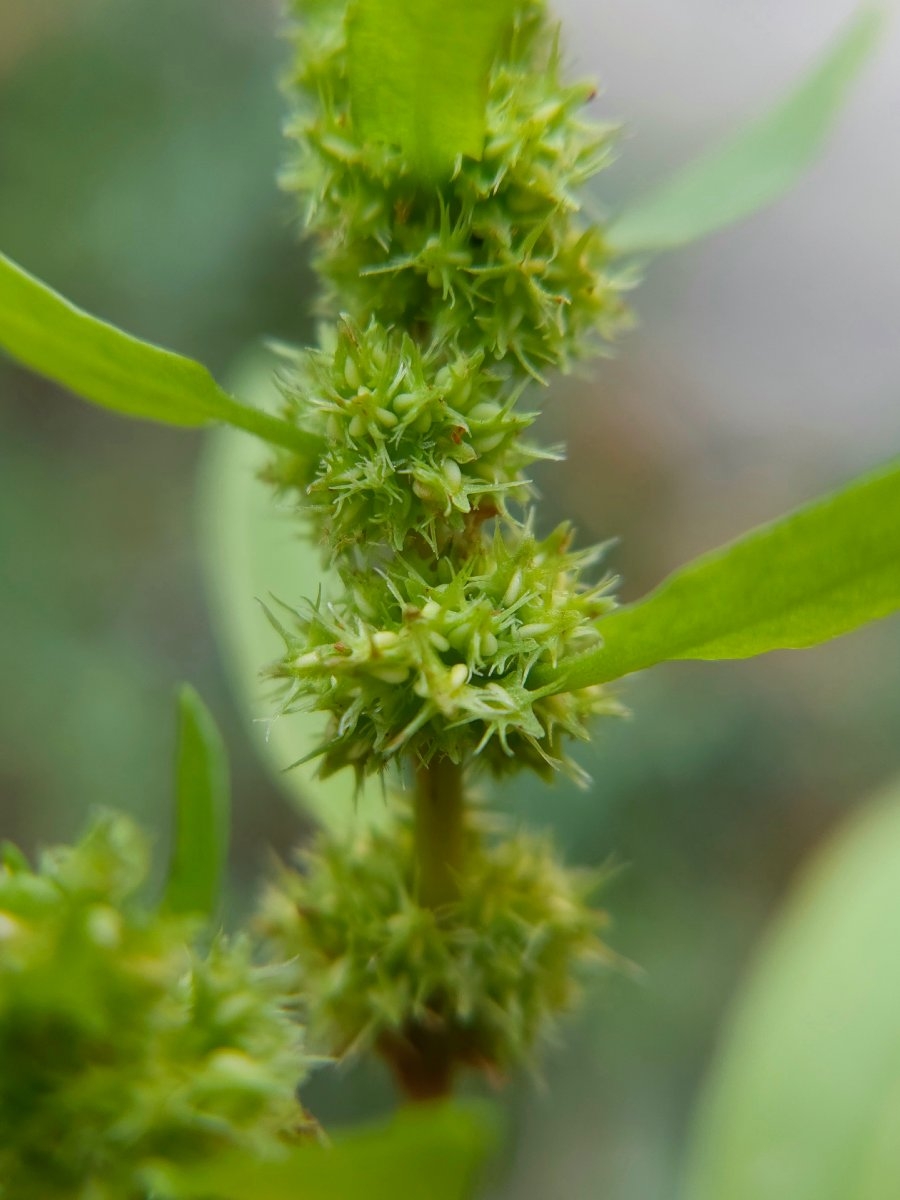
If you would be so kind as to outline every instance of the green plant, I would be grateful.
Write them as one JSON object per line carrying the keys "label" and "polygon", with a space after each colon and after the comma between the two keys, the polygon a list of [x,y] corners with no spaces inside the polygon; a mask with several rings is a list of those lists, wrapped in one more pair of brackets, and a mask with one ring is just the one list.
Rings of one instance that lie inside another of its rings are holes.
{"label": "green plant", "polygon": [[[780,195],[816,150],[878,31],[878,15],[866,12],[804,86],[774,115],[628,213],[604,224],[581,211],[578,189],[610,161],[616,130],[583,115],[594,88],[564,80],[556,30],[541,0],[494,3],[308,0],[296,13],[287,189],[298,198],[323,288],[318,346],[282,352],[277,412],[234,400],[199,365],[144,344],[78,311],[6,259],[0,259],[0,342],[14,357],[92,401],[129,415],[192,427],[220,421],[255,435],[270,447],[262,479],[289,503],[320,556],[321,588],[267,605],[285,649],[268,673],[280,688],[280,714],[302,714],[295,757],[316,760],[320,776],[382,777],[391,791],[379,829],[323,827],[299,871],[287,867],[269,884],[256,927],[274,969],[260,973],[237,951],[189,924],[194,913],[212,913],[223,861],[223,767],[215,732],[195,698],[184,700],[177,846],[162,912],[132,916],[130,887],[88,884],[88,906],[100,905],[117,928],[149,938],[158,957],[192,935],[199,958],[172,967],[147,1002],[121,994],[129,947],[90,940],[94,917],[64,885],[45,919],[53,929],[75,906],[89,943],[73,943],[76,964],[111,993],[110,1027],[94,1034],[113,1057],[98,1101],[104,1114],[120,1107],[132,1072],[160,1071],[154,1085],[171,1094],[166,1070],[191,1064],[176,1037],[197,1023],[206,1056],[191,1078],[213,1110],[187,1097],[186,1134],[152,1104],[152,1120],[112,1139],[128,1148],[109,1176],[108,1118],[84,1122],[76,1151],[60,1150],[61,1187],[94,1196],[98,1172],[119,1193],[255,1195],[264,1177],[271,1195],[318,1195],[330,1186],[356,1187],[378,1161],[385,1193],[402,1188],[406,1127],[330,1154],[312,1144],[292,1092],[305,1067],[288,1014],[300,1012],[319,1054],[380,1053],[409,1099],[447,1097],[459,1072],[477,1068],[495,1079],[530,1062],[557,1016],[573,1002],[583,970],[610,960],[588,880],[562,865],[546,838],[508,831],[476,795],[492,775],[576,769],[566,745],[589,736],[591,719],[620,711],[608,683],[664,660],[736,658],[822,642],[900,608],[900,467],[894,464],[683,569],[642,602],[617,610],[600,549],[578,550],[569,525],[538,535],[529,466],[560,454],[531,440],[536,395],[550,374],[603,349],[630,325],[626,299],[646,255],[712,231]],[[6,1103],[16,1194],[48,1194],[38,1147],[76,1107],[68,1077],[35,1085],[35,1126],[22,1133],[13,1099]],[[444,1109],[456,1168],[445,1180],[449,1197],[465,1188],[486,1141],[466,1114]],[[43,936],[37,916],[14,908],[16,888],[60,884],[50,870],[35,876],[12,855],[2,881],[11,891],[11,946]],[[248,1026],[222,1032],[204,999],[207,971]],[[130,1047],[115,1027],[118,1003],[149,1011]],[[93,1080],[94,1043],[70,1069],[74,1093]],[[172,1043],[155,1007],[158,1002],[178,1029]],[[15,1012],[42,1009],[28,990]],[[307,722],[318,719],[315,742],[306,745]],[[42,979],[26,957],[21,977]],[[96,832],[70,860],[89,854]]]}

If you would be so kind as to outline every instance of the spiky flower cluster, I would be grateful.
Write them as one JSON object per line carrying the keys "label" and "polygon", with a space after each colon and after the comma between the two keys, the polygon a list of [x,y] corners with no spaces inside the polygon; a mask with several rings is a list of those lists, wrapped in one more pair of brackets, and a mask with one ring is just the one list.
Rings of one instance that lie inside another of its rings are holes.
{"label": "spiky flower cluster", "polygon": [[8,846],[0,866],[0,1198],[13,1200],[140,1200],[149,1194],[144,1173],[155,1158],[185,1165],[237,1144],[265,1155],[296,1131],[304,1117],[294,1095],[304,1064],[297,1026],[286,1011],[284,968],[262,971],[253,966],[246,943],[218,940],[202,955],[189,949],[195,931],[185,919],[144,911],[134,900],[147,870],[147,847],[138,830],[124,817],[101,818],[79,845],[45,854],[37,871]]}
{"label": "spiky flower cluster", "polygon": [[547,839],[521,833],[486,842],[482,831],[470,826],[467,850],[467,886],[458,900],[434,911],[417,902],[417,869],[410,823],[402,819],[381,831],[359,834],[351,844],[324,838],[302,861],[303,872],[286,869],[265,896],[261,917],[263,928],[283,956],[295,960],[314,1025],[310,1032],[328,1052],[339,1055],[373,1048],[385,1058],[412,1095],[445,1090],[449,1077],[460,1066],[475,1066],[496,1076],[530,1057],[555,1016],[570,1006],[579,992],[578,975],[610,957],[599,937],[605,919],[587,903],[599,882],[598,875],[561,868]]}
{"label": "spiky flower cluster", "polygon": [[509,542],[498,529],[491,541],[481,540],[459,570],[449,558],[422,558],[410,552],[393,557],[382,574],[372,574],[368,560],[345,570],[346,594],[333,604],[310,603],[296,615],[297,632],[280,625],[288,655],[274,670],[292,683],[285,707],[316,707],[341,714],[332,724],[323,751],[325,773],[352,762],[359,773],[378,771],[401,752],[412,753],[423,764],[440,754],[459,764],[480,755],[497,773],[526,765],[542,774],[569,762],[564,750],[567,737],[585,738],[585,720],[594,713],[613,711],[613,702],[600,687],[556,695],[528,688],[528,676],[538,660],[554,662],[592,646],[600,639],[592,622],[610,608],[609,580],[585,586],[580,577],[595,564],[596,551],[572,552],[570,529],[564,525],[542,541],[527,530]]}
{"label": "spiky flower cluster", "polygon": [[332,718],[320,749],[326,773],[350,765],[359,773],[381,769],[403,750],[426,762],[436,755],[477,760],[494,770],[559,766],[566,736],[583,737],[587,716],[615,708],[599,691],[553,697],[528,686],[531,670],[596,643],[595,620],[609,609],[608,584],[589,579],[597,554],[572,554],[568,530],[537,543],[527,509],[534,492],[526,471],[537,459],[559,455],[541,450],[524,437],[536,415],[516,407],[523,388],[546,367],[562,368],[623,325],[622,281],[613,275],[601,228],[584,220],[574,192],[609,159],[613,130],[582,118],[590,88],[561,82],[557,37],[539,0],[523,0],[490,73],[485,149],[480,161],[461,157],[452,176],[435,187],[412,173],[400,148],[362,140],[353,128],[343,2],[322,0],[301,8],[293,83],[300,107],[290,131],[297,148],[286,182],[303,197],[305,223],[315,239],[314,261],[327,286],[322,310],[340,318],[315,349],[293,354],[282,379],[287,414],[317,438],[315,455],[281,454],[267,475],[281,489],[297,489],[345,594],[326,593],[285,632],[288,653],[273,674],[291,682],[285,708],[324,708]]}
{"label": "spiky flower cluster", "polygon": [[509,501],[526,501],[531,492],[522,472],[536,460],[554,455],[520,439],[538,415],[515,408],[522,386],[512,384],[501,368],[486,368],[484,351],[448,353],[420,345],[403,330],[388,330],[372,320],[364,332],[345,316],[338,324],[335,337],[325,330],[321,349],[297,354],[282,383],[295,421],[320,436],[321,452],[316,462],[286,455],[269,473],[274,483],[302,487],[330,545],[339,554],[354,545],[386,545],[398,550],[419,538],[436,555],[448,550],[448,538],[472,540],[482,522],[508,510]]}
{"label": "spiky flower cluster", "polygon": [[417,779],[413,814],[349,844],[323,836],[301,874],[288,872],[266,901],[265,922],[281,953],[297,962],[311,1021],[331,1051],[370,1045],[386,1057],[412,1095],[442,1094],[459,1067],[478,1065],[495,1074],[528,1059],[552,1017],[571,1001],[577,966],[602,952],[584,889],[540,839],[518,836],[496,842],[467,813],[461,787],[475,764],[499,773],[525,767],[543,774],[568,765],[567,740],[585,737],[588,717],[617,708],[600,687],[567,693],[534,685],[536,670],[588,649],[600,640],[596,622],[613,604],[597,550],[577,551],[568,525],[539,538],[529,506],[535,493],[527,471],[543,452],[527,436],[536,414],[517,408],[525,386],[602,344],[626,323],[622,280],[613,270],[602,229],[583,219],[574,191],[609,158],[613,131],[581,116],[592,89],[560,82],[560,52],[542,0],[522,0],[490,72],[485,147],[480,161],[460,156],[451,177],[427,184],[410,169],[401,148],[363,140],[353,126],[344,0],[298,0],[295,153],[286,184],[302,197],[305,223],[314,240],[314,262],[327,286],[320,310],[329,320],[315,349],[290,354],[282,379],[286,415],[313,438],[311,454],[282,453],[266,473],[279,489],[295,492],[332,571],[323,592],[279,622],[286,653],[270,672],[285,688],[284,711],[324,710],[329,720],[317,752],[324,775],[349,766],[361,777],[400,760]]}
{"label": "spiky flower cluster", "polygon": [[418,337],[470,353],[486,352],[536,376],[546,368],[565,366],[604,336],[614,336],[628,318],[621,295],[628,282],[615,271],[601,228],[581,218],[577,190],[610,161],[616,128],[583,119],[583,110],[595,93],[594,85],[562,83],[559,43],[541,0],[524,0],[490,76],[485,147],[480,161],[461,159],[453,178],[438,190],[416,179],[398,148],[364,141],[355,134],[351,109],[342,2],[327,0],[301,8],[293,84],[301,104],[289,131],[297,152],[284,180],[301,196],[305,221],[316,237],[315,265],[329,287],[322,307],[329,312],[347,311],[363,326],[374,316],[383,324],[417,332]]}

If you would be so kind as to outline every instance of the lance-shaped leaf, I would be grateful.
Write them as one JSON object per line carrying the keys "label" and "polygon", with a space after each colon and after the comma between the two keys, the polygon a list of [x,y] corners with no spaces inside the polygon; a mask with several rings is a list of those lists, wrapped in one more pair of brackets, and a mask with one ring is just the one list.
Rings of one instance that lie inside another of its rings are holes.
{"label": "lance-shaped leaf", "polygon": [[230,820],[230,791],[227,755],[221,735],[210,713],[194,689],[185,684],[180,691],[178,700],[179,726],[177,754],[175,824],[172,855],[164,900],[165,906],[173,912],[212,916],[218,906],[228,848]]}
{"label": "lance-shaped leaf", "polygon": [[71,390],[83,399],[125,415],[183,427],[198,427],[215,420],[230,424],[278,445],[301,449],[308,445],[309,437],[282,420],[243,405],[228,395],[201,364],[139,340],[80,310],[4,256],[0,254],[0,347],[22,364]]}
{"label": "lance-shaped leaf", "polygon": [[865,8],[806,80],[780,105],[715,151],[697,161],[626,210],[609,230],[609,242],[615,251],[625,254],[670,250],[706,236],[773,203],[792,188],[821,151],[841,111],[850,88],[876,46],[885,23],[884,13],[874,8]]}
{"label": "lance-shaped leaf", "polygon": [[354,0],[348,15],[349,73],[354,124],[362,136],[401,147],[413,171],[428,178],[450,173],[459,154],[480,159],[484,144],[489,73],[502,34],[517,6],[518,0]]}
{"label": "lance-shaped leaf", "polygon": [[333,1146],[304,1145],[287,1152],[279,1161],[262,1162],[245,1151],[223,1152],[207,1165],[191,1171],[163,1173],[164,1194],[184,1198],[216,1196],[226,1200],[347,1200],[358,1197],[372,1200],[465,1200],[472,1195],[482,1163],[496,1141],[496,1122],[489,1108],[449,1104],[406,1111],[385,1124],[337,1137]]}
{"label": "lance-shaped leaf", "polygon": [[895,1200],[900,1194],[900,1010],[900,787],[861,814],[820,853],[766,939],[729,1023],[702,1098],[688,1165],[684,1200],[758,1200],[761,1196],[794,1200]]}
{"label": "lance-shaped leaf", "polygon": [[741,659],[779,649],[811,647],[900,610],[900,461],[890,465],[679,569],[645,599],[616,611],[599,624],[605,643],[598,649],[562,664],[558,670],[544,669],[533,674],[533,685],[572,689],[608,681],[671,659]]}

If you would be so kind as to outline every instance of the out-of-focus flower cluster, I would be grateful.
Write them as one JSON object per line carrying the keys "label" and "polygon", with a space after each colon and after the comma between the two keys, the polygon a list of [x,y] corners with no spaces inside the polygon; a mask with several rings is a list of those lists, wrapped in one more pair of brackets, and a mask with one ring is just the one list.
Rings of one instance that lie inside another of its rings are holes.
{"label": "out-of-focus flower cluster", "polygon": [[577,998],[579,974],[610,959],[600,937],[605,918],[588,904],[600,881],[597,875],[562,868],[547,839],[522,833],[496,838],[486,836],[471,817],[466,853],[466,885],[458,900],[434,910],[417,902],[417,867],[411,823],[401,818],[380,831],[363,833],[348,841],[322,835],[313,850],[302,857],[300,871],[286,869],[265,896],[260,922],[280,955],[295,962],[308,1007],[311,1031],[324,1051],[339,1055],[374,1048],[387,1060],[411,1094],[430,1087],[440,1091],[459,1067],[474,1067],[495,1075],[532,1058],[537,1043],[551,1031],[554,1019]]}
{"label": "out-of-focus flower cluster", "polygon": [[286,968],[259,969],[253,964],[247,942],[216,938],[205,952],[193,949],[197,931],[189,920],[144,909],[135,896],[147,873],[147,846],[140,832],[124,817],[101,818],[79,845],[45,853],[37,871],[14,849],[6,846],[0,868],[0,1198],[11,1200],[141,1200],[149,1194],[144,1175],[154,1161],[187,1166],[234,1145],[265,1156],[296,1134],[305,1120],[295,1092],[306,1067],[298,1025],[286,1008]]}

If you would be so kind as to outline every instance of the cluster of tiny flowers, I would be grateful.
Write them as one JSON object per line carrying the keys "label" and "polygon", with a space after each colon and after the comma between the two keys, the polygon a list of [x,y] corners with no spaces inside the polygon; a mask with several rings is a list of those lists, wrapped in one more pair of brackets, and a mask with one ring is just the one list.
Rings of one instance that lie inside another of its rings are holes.
{"label": "cluster of tiny flowers", "polygon": [[476,756],[497,773],[528,766],[543,775],[562,765],[578,772],[565,753],[566,738],[586,738],[585,720],[593,714],[613,711],[615,705],[601,687],[549,695],[527,686],[530,672],[537,663],[552,664],[595,645],[599,639],[593,622],[610,608],[609,579],[593,586],[581,583],[582,574],[594,565],[597,551],[570,551],[571,532],[565,524],[543,541],[527,532],[509,542],[498,529],[492,540],[482,540],[460,570],[447,558],[423,558],[410,553],[391,557],[389,573],[372,573],[369,559],[361,556],[358,569],[344,568],[345,596],[331,604],[309,602],[289,627],[275,620],[286,642],[286,655],[273,672],[291,683],[284,710],[320,708],[332,713],[332,725],[321,751],[325,775],[350,763],[360,773],[378,771],[403,751],[425,764],[438,754],[461,764]]}
{"label": "cluster of tiny flowers", "polygon": [[252,965],[247,944],[219,939],[202,955],[189,949],[196,930],[183,918],[145,911],[134,902],[147,871],[147,847],[139,831],[124,817],[102,818],[79,845],[45,854],[37,871],[14,849],[6,847],[0,871],[0,1192],[3,1200],[142,1200],[152,1193],[148,1178],[154,1162],[188,1166],[233,1145],[266,1155],[296,1133],[304,1118],[294,1093],[305,1064],[297,1025],[285,1009],[285,968],[261,970]]}
{"label": "cluster of tiny flowers", "polygon": [[531,492],[522,472],[535,460],[554,456],[520,440],[537,415],[515,408],[521,386],[484,366],[484,351],[437,356],[420,348],[408,334],[372,322],[363,330],[344,317],[332,338],[325,332],[321,348],[297,353],[282,382],[293,418],[302,429],[320,434],[320,453],[315,460],[285,453],[271,468],[268,478],[279,486],[302,488],[331,548],[339,554],[352,544],[382,544],[401,550],[413,536],[422,538],[434,555],[445,551],[448,538],[464,538],[485,520],[506,512],[509,501],[526,502]]}
{"label": "cluster of tiny flowers", "polygon": [[426,763],[435,757],[479,761],[497,773],[519,766],[545,772],[566,762],[565,739],[584,737],[587,717],[616,708],[599,689],[552,696],[528,684],[535,663],[552,663],[597,644],[596,620],[610,608],[609,583],[590,580],[597,553],[572,554],[568,529],[537,542],[528,513],[534,490],[527,472],[538,458],[558,458],[526,437],[536,414],[518,408],[519,395],[547,368],[561,369],[623,327],[623,280],[613,272],[602,228],[583,218],[575,193],[609,159],[614,131],[582,116],[591,89],[562,83],[559,45],[542,0],[523,0],[496,56],[489,78],[484,152],[479,160],[460,156],[449,179],[429,183],[411,171],[401,148],[362,139],[353,125],[344,0],[299,4],[293,88],[299,107],[289,132],[297,146],[286,183],[303,198],[305,224],[314,240],[314,262],[326,285],[322,311],[332,320],[315,349],[292,353],[281,379],[286,415],[313,438],[313,454],[281,453],[266,474],[279,490],[296,491],[333,571],[330,585],[285,631],[286,655],[271,673],[289,685],[283,710],[323,709],[331,719],[319,752],[325,774],[349,765],[360,774],[381,770],[402,751]]}
{"label": "cluster of tiny flowers", "polygon": [[299,22],[294,87],[301,104],[289,131],[297,148],[285,182],[302,197],[305,222],[316,238],[315,265],[330,288],[325,298],[326,311],[348,311],[363,325],[374,316],[384,324],[419,330],[432,341],[511,360],[524,372],[538,377],[545,368],[566,367],[572,357],[596,347],[598,338],[615,336],[628,320],[621,294],[629,282],[615,270],[600,227],[581,218],[576,191],[609,162],[616,129],[587,120],[581,114],[594,93],[592,85],[561,83],[559,43],[541,3],[524,1],[490,76],[484,152],[480,161],[461,158],[452,179],[438,189],[415,178],[398,149],[364,141],[355,135],[351,111],[342,3],[331,0],[306,13]]}
{"label": "cluster of tiny flowers", "polygon": [[459,1066],[475,1067],[496,1076],[531,1058],[539,1040],[547,1035],[555,1018],[577,999],[579,975],[611,958],[600,937],[605,917],[588,904],[600,881],[597,875],[562,868],[546,838],[520,833],[493,839],[471,826],[466,858],[467,885],[459,899],[435,911],[416,902],[416,864],[410,823],[399,820],[379,832],[358,834],[349,842],[326,835],[300,861],[301,871],[286,869],[265,895],[260,918],[263,929],[281,955],[295,962],[313,1025],[310,1032],[325,1052],[339,1056],[374,1048],[387,1060],[413,1095],[423,1086],[442,1087]]}

